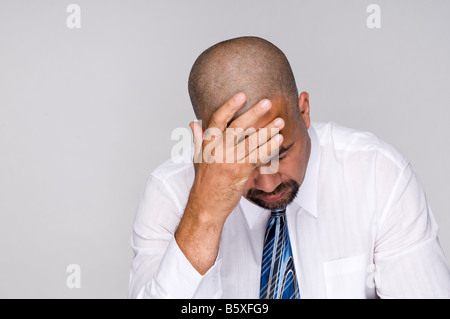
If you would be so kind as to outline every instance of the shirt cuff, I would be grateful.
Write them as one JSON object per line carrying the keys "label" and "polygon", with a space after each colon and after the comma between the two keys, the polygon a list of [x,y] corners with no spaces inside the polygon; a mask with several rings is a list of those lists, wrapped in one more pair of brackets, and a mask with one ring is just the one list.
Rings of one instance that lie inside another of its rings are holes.
{"label": "shirt cuff", "polygon": [[160,297],[181,299],[200,298],[220,298],[222,293],[220,278],[220,270],[221,260],[219,253],[214,265],[210,268],[206,274],[202,276],[190,263],[179,248],[173,235],[163,257],[163,258],[153,279],[153,283],[145,290],[151,290],[146,292],[151,297]]}

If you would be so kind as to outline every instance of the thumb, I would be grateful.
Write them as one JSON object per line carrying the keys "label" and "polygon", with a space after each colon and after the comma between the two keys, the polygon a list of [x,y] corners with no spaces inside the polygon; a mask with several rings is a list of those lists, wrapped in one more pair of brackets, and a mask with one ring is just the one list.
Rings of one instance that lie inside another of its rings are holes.
{"label": "thumb", "polygon": [[199,123],[193,121],[189,123],[189,127],[190,127],[193,134],[194,152],[194,154],[193,159],[194,163],[200,163],[201,161],[202,146],[203,138],[203,132],[202,128],[199,124]]}
{"label": "thumb", "polygon": [[199,123],[193,121],[189,123],[189,127],[190,127],[193,134],[193,141],[195,145],[196,141],[201,141],[203,138],[203,132],[202,128],[199,124]]}

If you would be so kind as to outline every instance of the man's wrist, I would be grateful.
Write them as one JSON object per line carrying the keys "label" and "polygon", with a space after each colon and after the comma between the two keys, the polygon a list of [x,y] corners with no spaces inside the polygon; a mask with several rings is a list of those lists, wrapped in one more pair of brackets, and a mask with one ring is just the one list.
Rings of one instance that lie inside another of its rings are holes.
{"label": "man's wrist", "polygon": [[223,226],[230,212],[226,211],[218,204],[213,204],[215,203],[205,196],[197,195],[199,194],[192,189],[186,206],[185,213],[195,217],[198,222],[203,225],[212,225]]}
{"label": "man's wrist", "polygon": [[215,216],[213,212],[205,210],[201,205],[197,205],[191,201],[186,207],[184,214],[174,235],[179,248],[195,269],[202,275],[203,275],[213,266],[217,256],[219,247],[220,239],[224,223],[226,219]]}

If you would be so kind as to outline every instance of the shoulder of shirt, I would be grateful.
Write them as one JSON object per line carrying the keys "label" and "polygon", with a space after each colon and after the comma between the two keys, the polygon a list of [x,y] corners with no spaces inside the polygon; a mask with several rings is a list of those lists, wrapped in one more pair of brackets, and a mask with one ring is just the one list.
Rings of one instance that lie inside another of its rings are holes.
{"label": "shoulder of shirt", "polygon": [[165,184],[171,177],[176,176],[188,174],[188,175],[192,175],[194,170],[192,161],[189,162],[182,158],[176,157],[178,158],[171,158],[165,161],[158,166],[152,171],[151,175],[159,180]]}
{"label": "shoulder of shirt", "polygon": [[406,167],[409,163],[408,159],[393,146],[381,139],[371,132],[361,131],[341,126],[339,124],[332,122],[314,122],[312,125],[317,133],[321,147],[330,145],[337,151],[342,151],[345,153],[368,152],[379,152],[394,163],[397,166],[402,169]]}

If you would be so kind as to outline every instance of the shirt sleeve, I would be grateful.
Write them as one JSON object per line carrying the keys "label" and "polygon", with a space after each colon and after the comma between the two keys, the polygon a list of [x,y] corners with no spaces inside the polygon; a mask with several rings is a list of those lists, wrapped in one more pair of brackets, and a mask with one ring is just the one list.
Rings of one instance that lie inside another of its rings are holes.
{"label": "shirt sleeve", "polygon": [[160,180],[152,175],[148,180],[137,211],[131,239],[131,245],[134,252],[134,258],[131,265],[130,279],[128,295],[129,298],[181,298],[185,299],[196,298],[221,298],[220,268],[221,262],[219,257],[206,274],[202,275],[194,269],[179,248],[174,237],[174,233],[181,218],[182,214],[175,204],[176,200],[168,187]]}
{"label": "shirt sleeve", "polygon": [[408,163],[400,173],[393,187],[387,204],[380,217],[379,221],[374,253],[375,273],[375,281],[378,295],[382,298],[450,298],[450,272],[444,255],[438,240],[438,227],[431,210],[420,182]]}

